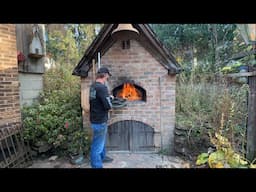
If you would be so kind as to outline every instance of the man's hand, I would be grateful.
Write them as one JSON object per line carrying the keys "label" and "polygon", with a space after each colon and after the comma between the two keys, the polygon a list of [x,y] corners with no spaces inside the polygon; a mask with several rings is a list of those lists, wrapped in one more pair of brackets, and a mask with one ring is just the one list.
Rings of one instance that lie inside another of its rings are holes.
{"label": "man's hand", "polygon": [[113,100],[114,98],[114,96],[112,95],[110,95],[110,99]]}

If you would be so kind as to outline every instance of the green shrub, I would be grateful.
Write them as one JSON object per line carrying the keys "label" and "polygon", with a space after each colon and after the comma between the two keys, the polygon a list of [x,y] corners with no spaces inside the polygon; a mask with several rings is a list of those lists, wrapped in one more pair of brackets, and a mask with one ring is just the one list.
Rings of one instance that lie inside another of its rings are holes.
{"label": "green shrub", "polygon": [[216,132],[215,133],[213,137],[210,133],[211,143],[215,146],[215,150],[212,151],[207,153],[202,153],[198,156],[196,161],[196,165],[201,165],[207,163],[208,163],[209,167],[212,168],[255,168],[256,165],[251,162],[251,163],[242,155],[235,151],[228,139],[226,137],[222,136],[222,132],[224,127],[224,114],[222,114],[221,125],[220,129]]}
{"label": "green shrub", "polygon": [[[199,153],[203,152],[204,148],[211,146],[209,135],[209,132],[213,134],[221,126],[220,123],[221,115],[224,114],[224,124],[223,135],[229,139],[233,148],[242,154],[244,153],[247,110],[247,99],[248,85],[244,84],[241,86],[234,86],[229,84],[224,80],[219,79],[218,81],[207,82],[201,77],[201,81],[196,83],[190,82],[178,82],[176,90],[176,122],[177,126],[186,128],[188,130],[187,137],[190,149]],[[232,111],[230,111],[230,106],[232,106]],[[208,142],[205,141],[207,137]]]}
{"label": "green shrub", "polygon": [[88,148],[88,139],[86,131],[83,129],[82,120],[82,114],[80,102],[80,94],[79,90],[74,91],[72,94],[68,94],[67,91],[59,90],[53,90],[55,91],[42,93],[40,101],[29,107],[25,107],[22,109],[22,113],[24,133],[24,139],[32,145],[36,145],[39,143],[46,143],[52,146],[56,150],[62,150],[71,152],[75,153],[75,151],[81,151],[85,152]]}

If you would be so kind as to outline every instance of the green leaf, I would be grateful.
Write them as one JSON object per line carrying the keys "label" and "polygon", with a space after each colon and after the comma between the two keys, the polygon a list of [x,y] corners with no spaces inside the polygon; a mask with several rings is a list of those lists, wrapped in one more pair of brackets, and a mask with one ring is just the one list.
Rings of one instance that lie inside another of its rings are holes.
{"label": "green leaf", "polygon": [[218,151],[211,153],[208,159],[208,163],[211,169],[212,168],[220,168],[224,167],[225,159],[225,153],[223,151],[219,150]]}
{"label": "green leaf", "polygon": [[200,165],[205,164],[208,160],[209,154],[207,153],[204,153],[200,154],[197,158],[196,165]]}

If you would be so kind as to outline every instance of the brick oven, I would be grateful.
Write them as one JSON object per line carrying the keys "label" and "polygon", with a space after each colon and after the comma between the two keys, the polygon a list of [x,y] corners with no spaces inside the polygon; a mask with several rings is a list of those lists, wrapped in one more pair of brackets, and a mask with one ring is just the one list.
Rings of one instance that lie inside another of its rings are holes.
{"label": "brick oven", "polygon": [[[109,68],[113,76],[109,80],[108,84],[110,92],[116,97],[126,99],[126,106],[112,109],[110,112],[107,145],[108,150],[121,151],[156,151],[167,148],[173,151],[173,141],[175,121],[175,94],[176,76],[180,71],[180,66],[171,54],[157,38],[148,24],[108,24],[103,26],[100,32],[86,51],[85,54],[73,71],[73,75],[77,75],[81,77],[81,88],[89,87],[93,80],[94,74],[98,66],[104,66]],[[90,127],[88,112],[83,111],[84,123],[84,127]],[[133,31],[128,31],[131,29],[125,29],[129,25]]]}

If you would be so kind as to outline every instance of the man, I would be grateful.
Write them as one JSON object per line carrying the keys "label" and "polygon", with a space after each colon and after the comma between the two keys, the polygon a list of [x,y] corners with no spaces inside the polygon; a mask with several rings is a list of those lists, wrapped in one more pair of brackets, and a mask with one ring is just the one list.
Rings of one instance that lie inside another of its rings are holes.
{"label": "man", "polygon": [[91,146],[91,167],[94,168],[101,168],[103,167],[102,163],[105,162],[109,162],[114,160],[106,156],[105,144],[106,140],[107,131],[108,111],[112,108],[111,97],[112,97],[109,93],[107,86],[105,84],[110,76],[112,76],[109,71],[107,67],[103,67],[99,69],[97,73],[95,82],[91,85],[90,90],[90,117],[91,127],[93,130],[93,136]]}

